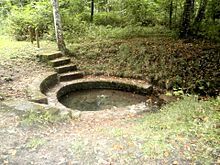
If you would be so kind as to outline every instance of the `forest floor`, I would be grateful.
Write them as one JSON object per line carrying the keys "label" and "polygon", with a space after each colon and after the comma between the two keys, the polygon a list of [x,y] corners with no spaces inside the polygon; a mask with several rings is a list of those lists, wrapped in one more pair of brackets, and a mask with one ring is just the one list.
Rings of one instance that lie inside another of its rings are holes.
{"label": "forest floor", "polygon": [[0,131],[0,164],[43,164],[97,164],[101,165],[128,164],[209,164],[220,164],[219,122],[220,118],[219,112],[220,108],[220,102],[219,98],[199,101],[196,96],[186,96],[181,100],[163,107],[159,112],[153,113],[149,112],[141,115],[113,116],[108,116],[107,112],[104,117],[98,113],[84,118],[82,117],[77,120],[53,118],[50,114],[44,113],[37,113],[30,110],[26,112],[21,112],[4,104],[4,101],[15,100],[19,103],[25,102],[27,98],[26,93],[26,87],[37,75],[52,70],[36,60],[35,55],[41,51],[45,51],[44,47],[52,49],[47,42],[42,42],[43,49],[39,50],[29,43],[25,42],[17,42],[6,39],[1,39],[0,44]]}
{"label": "forest floor", "polygon": [[162,88],[171,89],[176,89],[180,88],[185,91],[190,92],[196,92],[205,95],[215,95],[219,93],[220,79],[219,80],[220,74],[220,44],[197,40],[182,40],[165,36],[149,36],[149,37],[121,39],[114,39],[83,41],[78,44],[74,44],[70,45],[70,49],[75,53],[72,57],[74,62],[83,70],[91,74],[95,74],[100,75],[100,74],[111,75],[122,77],[128,77],[147,80],[151,83]]}

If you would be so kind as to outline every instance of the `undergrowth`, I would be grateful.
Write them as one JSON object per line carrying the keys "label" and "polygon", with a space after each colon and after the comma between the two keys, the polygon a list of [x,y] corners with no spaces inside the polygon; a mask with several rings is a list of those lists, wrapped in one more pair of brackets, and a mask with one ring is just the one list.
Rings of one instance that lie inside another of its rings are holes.
{"label": "undergrowth", "polygon": [[[106,38],[127,39],[126,38],[140,37],[157,36],[170,36],[175,37],[176,35],[175,31],[172,31],[167,28],[166,27],[157,25],[152,27],[147,27],[130,25],[123,28],[112,28],[110,25],[110,28],[106,27],[111,30],[108,32],[107,30]],[[100,28],[99,26],[98,28]],[[102,26],[101,28],[103,28]]]}
{"label": "undergrowth", "polygon": [[28,143],[27,141],[26,147],[30,149],[35,150],[41,146],[45,144],[46,144],[46,140],[41,138],[35,137],[30,139],[29,139]]}
{"label": "undergrowth", "polygon": [[72,33],[68,35],[66,35],[66,39],[67,39],[69,43],[80,43],[85,41],[83,40],[91,40],[116,39],[126,39],[135,37],[139,37],[158,36],[171,36],[175,37],[176,35],[175,31],[172,31],[163,26],[159,26],[159,25],[152,27],[144,27],[136,25],[131,25],[123,27],[114,27],[110,25],[106,26],[97,26],[92,24],[88,26],[89,25],[83,24],[81,28],[82,30],[83,28],[83,32],[79,33]]}
{"label": "undergrowth", "polygon": [[135,119],[131,119],[128,121],[134,123],[133,126],[128,129],[118,130],[112,130],[112,127],[104,131],[114,137],[118,138],[122,138],[127,137],[129,142],[136,144],[140,141],[142,145],[141,150],[146,157],[152,159],[170,159],[179,161],[182,160],[194,163],[210,164],[219,161],[220,147],[219,125],[220,117],[220,98],[207,101],[198,101],[198,98],[194,96],[187,97],[185,96],[183,100],[170,104],[169,104],[162,108],[160,112],[156,113],[147,113],[143,118]]}
{"label": "undergrowth", "polygon": [[42,51],[49,50],[47,49],[52,50],[50,49],[56,50],[56,44],[52,42],[43,40],[44,41],[40,41],[40,49],[37,48],[37,45],[35,41],[34,44],[31,44],[31,42],[25,41],[19,41],[21,42],[16,41],[12,38],[9,36],[1,36],[0,34],[0,60],[18,59],[25,58],[34,58],[36,54],[40,53]]}
{"label": "undergrowth", "polygon": [[215,162],[219,158],[220,148],[219,128],[216,126],[219,124],[220,118],[219,109],[220,111],[220,102],[219,97],[217,100],[205,101],[198,101],[197,98],[191,97],[187,97],[182,100],[176,103],[166,106],[162,108],[161,113],[155,114],[147,115],[137,128],[140,133],[136,138],[143,138],[145,141],[143,150],[147,154],[153,154],[159,156],[164,156],[164,154],[171,155],[177,154],[177,156],[197,162],[203,163],[205,164]]}
{"label": "undergrowth", "polygon": [[79,44],[70,44],[70,49],[74,52],[75,56],[73,57],[76,64],[83,70],[92,74],[97,72],[102,74],[143,79],[150,81],[153,84],[166,89],[177,89],[181,88],[185,92],[195,92],[204,95],[212,95],[216,96],[219,92],[220,81],[218,80],[220,70],[219,65],[220,61],[219,60],[220,52],[219,45],[207,42],[197,41],[187,42],[183,40],[179,40],[166,36],[149,36],[147,37],[138,37],[123,39],[89,39]]}

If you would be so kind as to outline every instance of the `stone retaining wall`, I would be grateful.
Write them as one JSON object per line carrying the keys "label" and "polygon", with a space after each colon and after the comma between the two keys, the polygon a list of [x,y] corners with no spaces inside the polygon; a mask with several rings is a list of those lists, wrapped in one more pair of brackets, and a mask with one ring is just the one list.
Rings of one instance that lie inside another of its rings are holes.
{"label": "stone retaining wall", "polygon": [[154,88],[150,85],[139,84],[124,82],[121,80],[117,80],[111,81],[107,80],[103,80],[81,79],[83,80],[76,81],[73,83],[65,86],[59,89],[58,93],[57,91],[57,97],[59,101],[59,98],[67,94],[68,93],[81,90],[96,89],[111,89],[124,91],[136,93],[142,95],[149,95],[152,93],[153,89]]}
{"label": "stone retaining wall", "polygon": [[49,72],[49,73],[44,74],[37,77],[32,83],[28,85],[27,92],[28,96],[30,101],[38,103],[47,104],[48,102],[47,96],[45,95],[48,90],[48,89],[52,87],[58,83],[57,73],[53,72]]}
{"label": "stone retaining wall", "polygon": [[59,83],[58,77],[57,73],[53,73],[51,74],[44,79],[40,84],[40,90],[43,94],[47,94],[46,93],[49,89],[53,87],[57,84]]}

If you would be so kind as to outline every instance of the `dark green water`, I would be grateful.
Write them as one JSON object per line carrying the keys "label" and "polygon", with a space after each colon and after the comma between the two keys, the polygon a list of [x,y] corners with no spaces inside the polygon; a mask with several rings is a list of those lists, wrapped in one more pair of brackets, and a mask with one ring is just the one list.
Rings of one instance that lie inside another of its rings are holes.
{"label": "dark green water", "polygon": [[59,99],[61,103],[68,107],[68,108],[75,109],[82,111],[96,111],[113,108],[113,107],[117,107],[118,108],[136,104],[143,102],[146,98],[143,96],[135,94],[128,92],[124,92],[116,90],[92,89],[94,90],[86,90],[76,91],[68,94],[64,96]]}

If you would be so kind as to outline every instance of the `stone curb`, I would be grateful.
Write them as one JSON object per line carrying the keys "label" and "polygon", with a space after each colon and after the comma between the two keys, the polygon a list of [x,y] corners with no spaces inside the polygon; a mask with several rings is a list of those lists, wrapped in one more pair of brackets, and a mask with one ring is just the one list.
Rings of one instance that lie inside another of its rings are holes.
{"label": "stone curb", "polygon": [[91,78],[87,79],[79,79],[66,84],[59,89],[56,94],[58,99],[62,96],[70,92],[73,92],[77,90],[97,89],[112,89],[125,91],[130,92],[134,92],[138,94],[145,95],[147,95],[152,94],[153,88],[153,86],[149,84],[146,84],[138,83],[135,81],[131,81],[131,82],[123,80],[124,79],[115,79],[113,80],[109,78],[110,79],[94,78]]}
{"label": "stone curb", "polygon": [[48,73],[38,76],[32,83],[28,85],[27,92],[29,99],[29,101],[36,102],[34,103],[48,104],[48,100],[46,95],[45,94],[48,90],[48,89],[52,87],[58,83],[58,77],[56,72],[48,72]]}

